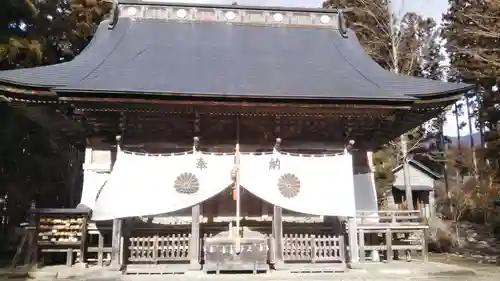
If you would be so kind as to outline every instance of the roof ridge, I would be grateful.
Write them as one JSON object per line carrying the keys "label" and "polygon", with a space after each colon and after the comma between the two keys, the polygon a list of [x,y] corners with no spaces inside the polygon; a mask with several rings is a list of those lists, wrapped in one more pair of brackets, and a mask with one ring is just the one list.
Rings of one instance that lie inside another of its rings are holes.
{"label": "roof ridge", "polygon": [[226,4],[204,3],[180,2],[168,2],[160,0],[110,0],[116,2],[121,5],[123,4],[134,5],[176,7],[208,8],[230,9],[243,10],[258,10],[265,11],[298,12],[316,12],[327,13],[331,14],[335,13],[337,14],[343,11],[347,11],[351,9],[314,8],[300,7],[269,6],[245,5],[236,4],[234,5]]}

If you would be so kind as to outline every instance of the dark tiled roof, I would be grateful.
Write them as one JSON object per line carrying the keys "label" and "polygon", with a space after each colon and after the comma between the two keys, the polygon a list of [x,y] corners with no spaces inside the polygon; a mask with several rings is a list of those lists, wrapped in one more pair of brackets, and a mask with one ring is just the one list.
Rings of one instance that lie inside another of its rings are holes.
{"label": "dark tiled roof", "polygon": [[89,45],[77,56],[72,61],[53,65],[32,68],[18,69],[6,71],[0,71],[0,82],[5,82],[23,86],[44,87],[53,88],[59,86],[63,86],[72,85],[81,82],[97,68],[115,48],[117,44],[129,27],[129,23],[119,23],[111,33],[107,27],[110,21],[104,21],[101,24]]}
{"label": "dark tiled roof", "polygon": [[247,97],[334,99],[413,100],[416,96],[465,91],[471,85],[454,84],[393,74],[383,69],[367,56],[352,30],[345,39],[338,31],[322,28],[261,26],[220,23],[188,23],[153,20],[133,20],[121,18],[114,29],[108,29],[108,22],[102,23],[89,46],[71,62],[41,67],[0,72],[0,81],[13,84],[54,88],[56,92],[75,91],[208,95]]}

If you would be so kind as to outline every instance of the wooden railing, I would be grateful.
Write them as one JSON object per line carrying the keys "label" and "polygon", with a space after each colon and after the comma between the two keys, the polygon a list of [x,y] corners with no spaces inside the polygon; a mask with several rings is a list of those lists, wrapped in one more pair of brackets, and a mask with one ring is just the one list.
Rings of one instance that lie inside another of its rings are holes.
{"label": "wooden railing", "polygon": [[345,252],[344,237],[335,235],[318,235],[318,236],[310,234],[284,234],[283,241],[283,257],[285,262],[296,262],[300,261],[313,263],[318,262],[345,262]]}
{"label": "wooden railing", "polygon": [[189,244],[191,237],[190,233],[185,233],[181,234],[161,234],[163,235],[156,234],[152,236],[140,236],[130,237],[129,249],[129,262],[150,262],[155,263],[163,261],[189,261]]}
{"label": "wooden railing", "polygon": [[426,218],[419,210],[413,211],[381,211],[377,214],[360,212],[357,216],[358,220],[357,228],[360,257],[362,262],[376,250],[376,254],[383,253],[385,257],[386,261],[391,261],[402,253],[410,259],[410,253],[416,251],[421,252],[424,261],[428,261],[427,237],[428,224]]}
{"label": "wooden railing", "polygon": [[405,210],[396,210],[392,211],[388,210],[382,210],[377,213],[369,212],[357,212],[356,216],[358,220],[358,225],[367,225],[396,224],[403,224],[407,225],[422,224],[427,224],[426,219],[420,210],[413,210],[409,211]]}
{"label": "wooden railing", "polygon": [[112,230],[110,225],[97,227],[96,223],[89,223],[88,228],[88,241],[87,258],[86,262],[97,262],[97,266],[103,266],[106,264],[110,264],[111,260],[111,234]]}

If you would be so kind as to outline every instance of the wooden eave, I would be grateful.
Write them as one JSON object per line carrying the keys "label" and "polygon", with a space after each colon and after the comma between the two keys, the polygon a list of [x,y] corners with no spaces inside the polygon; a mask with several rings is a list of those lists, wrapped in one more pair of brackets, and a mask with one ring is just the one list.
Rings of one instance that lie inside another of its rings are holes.
{"label": "wooden eave", "polygon": [[294,115],[298,116],[305,115],[324,116],[358,114],[369,115],[376,112],[380,113],[398,110],[411,110],[410,106],[399,104],[390,105],[362,103],[350,103],[346,101],[339,103],[320,103],[316,101],[295,101],[285,100],[281,101],[275,100],[249,100],[223,99],[213,100],[207,99],[201,100],[179,99],[157,99],[153,100],[149,99],[127,98],[70,98],[64,97],[59,100],[73,105],[77,108],[81,108],[84,111],[106,111],[141,112],[155,112],[190,113],[201,112],[213,114],[270,115]]}
{"label": "wooden eave", "polygon": [[[260,117],[281,117],[294,123],[293,118],[306,118],[303,120],[330,120],[338,123],[338,130],[352,130],[353,137],[360,139],[369,135],[373,142],[378,146],[389,141],[400,133],[407,131],[435,116],[460,97],[460,95],[451,95],[437,99],[430,99],[415,101],[349,100],[303,100],[251,98],[239,99],[226,97],[220,98],[197,98],[182,96],[150,96],[134,95],[130,96],[116,95],[84,95],[59,97],[51,91],[35,92],[26,89],[10,88],[8,92],[4,89],[3,93],[9,101],[18,104],[29,104],[46,105],[45,111],[60,111],[55,115],[62,116],[75,125],[72,134],[112,134],[121,132],[123,120],[127,120],[132,131],[149,130],[164,123],[166,119],[186,118],[193,121],[196,116],[222,116]],[[53,128],[49,119],[44,119],[45,126]],[[64,129],[63,134],[70,134],[69,129]],[[149,124],[145,128],[139,124]]]}
{"label": "wooden eave", "polygon": [[[441,175],[433,171],[425,165],[422,163],[414,159],[410,159],[408,162],[411,166],[427,175],[435,180],[441,179],[442,177]],[[395,174],[396,173],[403,169],[403,165],[401,164],[391,170],[391,173]]]}
{"label": "wooden eave", "polygon": [[23,97],[38,96],[53,97],[57,97],[57,94],[47,87],[37,86],[31,86],[21,85],[9,83],[5,83],[0,81],[0,92],[4,93],[7,96],[14,96]]}

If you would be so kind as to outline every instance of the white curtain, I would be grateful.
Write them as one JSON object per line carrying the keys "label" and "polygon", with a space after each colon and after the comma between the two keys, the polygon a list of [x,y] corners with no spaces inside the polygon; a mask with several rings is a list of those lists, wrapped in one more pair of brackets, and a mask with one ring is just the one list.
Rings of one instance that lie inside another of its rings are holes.
{"label": "white curtain", "polygon": [[312,156],[295,156],[277,153],[270,155],[241,155],[241,185],[255,195],[268,202],[289,210],[312,215],[335,216],[355,216],[355,208],[352,156],[347,153],[338,155]]}
{"label": "white curtain", "polygon": [[97,199],[93,213],[92,220],[108,220],[118,218],[155,215],[173,212],[198,204],[216,195],[232,184],[231,172],[234,164],[234,155],[215,155],[196,153],[163,156],[151,155],[142,155],[123,152],[119,152],[112,171]]}
{"label": "white curtain", "polygon": [[99,192],[104,185],[109,175],[109,172],[98,172],[89,170],[85,170],[84,173],[83,186],[82,190],[81,199],[79,205],[83,205],[93,210],[95,207],[95,203]]}

